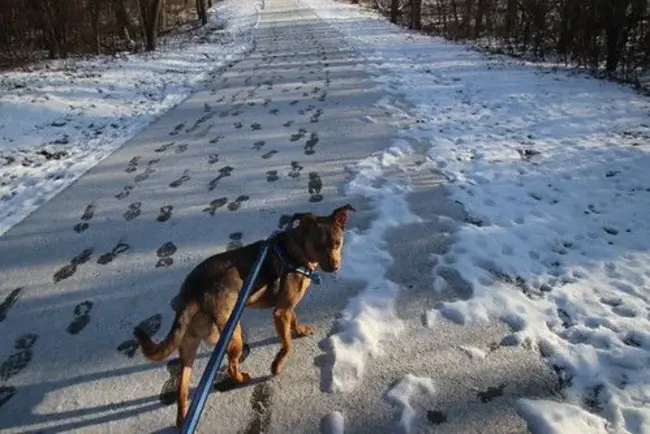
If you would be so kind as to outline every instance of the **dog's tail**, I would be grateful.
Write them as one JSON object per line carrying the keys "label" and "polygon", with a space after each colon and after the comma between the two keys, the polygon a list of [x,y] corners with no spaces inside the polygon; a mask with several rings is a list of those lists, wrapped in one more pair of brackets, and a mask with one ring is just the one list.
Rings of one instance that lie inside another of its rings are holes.
{"label": "dog's tail", "polygon": [[141,345],[142,351],[146,358],[153,361],[162,361],[171,355],[179,346],[186,331],[188,326],[199,309],[198,303],[194,302],[190,302],[185,306],[177,311],[175,319],[172,327],[163,341],[158,343],[154,342],[148,334],[142,329],[137,326],[134,330],[134,335]]}

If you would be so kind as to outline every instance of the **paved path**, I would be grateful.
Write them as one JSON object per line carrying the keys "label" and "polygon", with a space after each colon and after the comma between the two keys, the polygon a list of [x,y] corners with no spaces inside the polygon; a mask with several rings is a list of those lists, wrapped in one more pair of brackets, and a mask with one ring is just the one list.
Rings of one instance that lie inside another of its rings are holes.
{"label": "paved path", "polygon": [[[175,362],[155,364],[144,360],[130,340],[132,327],[143,321],[162,337],[173,319],[169,303],[186,273],[205,256],[268,236],[284,215],[303,210],[327,212],[346,201],[340,190],[346,180],[345,166],[389,145],[394,131],[390,116],[372,105],[381,97],[364,68],[364,59],[343,47],[341,35],[293,0],[270,0],[262,13],[255,52],[214,78],[212,83],[162,118],[0,239],[0,297],[8,297],[0,313],[0,425],[2,432],[158,432],[170,430],[176,412],[166,391],[174,389]],[[437,406],[449,420],[435,428],[452,432],[516,432],[525,426],[511,408],[514,397],[546,394],[550,376],[536,356],[518,349],[495,350],[492,363],[478,367],[454,362],[454,347],[497,339],[506,332],[500,327],[471,329],[443,323],[435,330],[423,328],[420,317],[426,294],[416,291],[400,302],[400,313],[407,321],[407,330],[398,342],[389,344],[394,351],[369,362],[365,382],[348,395],[325,394],[329,362],[317,345],[329,333],[336,315],[361,286],[327,277],[323,285],[314,288],[298,309],[302,320],[317,325],[317,335],[297,341],[283,376],[265,381],[277,344],[269,310],[247,312],[243,323],[253,350],[244,365],[257,380],[248,387],[210,395],[199,432],[236,433],[279,432],[318,432],[321,417],[336,409],[346,415],[346,432],[395,432],[392,424],[400,412],[381,398],[392,382],[408,373],[427,376],[437,375],[443,392]],[[429,275],[413,269],[408,260],[422,260],[431,246],[418,240],[442,229],[421,223],[388,239],[391,252],[402,257],[394,269],[396,281],[426,289]],[[418,178],[411,202],[421,215],[438,211],[422,205],[445,202],[427,180]],[[500,387],[499,377],[509,385],[501,399],[478,400],[477,393]],[[356,226],[364,226],[372,217],[368,204],[360,201]],[[196,385],[209,351],[205,348],[192,382]]]}

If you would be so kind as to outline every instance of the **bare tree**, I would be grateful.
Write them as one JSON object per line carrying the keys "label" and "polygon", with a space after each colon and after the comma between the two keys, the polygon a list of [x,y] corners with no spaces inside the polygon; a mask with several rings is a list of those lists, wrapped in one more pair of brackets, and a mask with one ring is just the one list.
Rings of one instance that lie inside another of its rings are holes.
{"label": "bare tree", "polygon": [[154,51],[157,45],[158,31],[158,23],[160,18],[163,1],[161,0],[139,0],[139,4],[141,17],[141,21],[143,25],[143,29],[145,40],[145,46],[148,51]]}
{"label": "bare tree", "polygon": [[390,21],[393,23],[397,23],[397,20],[399,8],[399,0],[391,0],[391,4]]}
{"label": "bare tree", "polygon": [[410,26],[412,29],[419,30],[421,29],[421,10],[422,0],[411,0],[411,15]]}
{"label": "bare tree", "polygon": [[198,16],[198,17],[201,21],[202,25],[206,25],[208,22],[207,8],[206,4],[206,0],[196,0],[196,8]]}

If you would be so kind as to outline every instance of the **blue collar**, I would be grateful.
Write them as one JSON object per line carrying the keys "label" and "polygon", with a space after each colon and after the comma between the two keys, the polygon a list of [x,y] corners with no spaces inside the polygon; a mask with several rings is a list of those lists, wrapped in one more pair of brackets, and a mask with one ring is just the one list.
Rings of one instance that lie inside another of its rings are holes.
{"label": "blue collar", "polygon": [[281,264],[281,274],[284,274],[285,271],[296,272],[305,276],[310,279],[315,284],[322,284],[322,279],[319,273],[299,264],[292,260],[290,258],[276,239],[272,244],[272,248]]}

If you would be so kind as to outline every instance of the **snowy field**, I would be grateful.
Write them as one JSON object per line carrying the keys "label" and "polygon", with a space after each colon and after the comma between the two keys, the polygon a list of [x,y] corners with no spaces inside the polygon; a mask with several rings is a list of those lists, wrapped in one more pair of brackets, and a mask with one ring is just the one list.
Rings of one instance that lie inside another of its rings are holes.
{"label": "snowy field", "polygon": [[160,48],[154,53],[131,54],[124,53],[114,56],[94,57],[87,60],[61,60],[44,62],[24,70],[0,72],[0,235],[72,183],[76,179],[152,122],[160,115],[184,100],[191,93],[201,88],[204,81],[221,68],[240,58],[253,48],[252,29],[257,21],[258,9],[263,2],[218,2],[211,11],[209,24],[200,29],[160,39]]}
{"label": "snowy field", "polygon": [[[450,250],[436,258],[434,290],[444,291],[450,286],[472,284],[469,299],[443,303],[426,314],[429,326],[435,329],[439,314],[460,324],[497,318],[506,323],[512,332],[500,344],[519,345],[539,351],[557,371],[566,403],[521,400],[520,413],[536,432],[650,432],[650,253],[650,173],[650,103],[630,89],[551,65],[532,64],[480,53],[467,47],[397,29],[375,14],[343,3],[326,0],[303,0],[347,36],[350,44],[374,63],[377,82],[393,98],[386,98],[379,106],[394,110],[400,97],[416,107],[415,115],[403,114],[412,121],[389,158],[407,149],[406,142],[426,147],[428,157],[421,169],[444,174],[452,199],[461,202],[467,211],[466,225],[449,224],[454,241]],[[399,332],[392,304],[400,290],[383,280],[382,252],[373,250],[381,240],[381,228],[374,234],[352,235],[346,247],[347,258],[362,257],[378,269],[365,267],[369,287],[344,312],[345,329],[331,338],[337,361],[340,384],[349,385],[348,372],[361,372],[366,354],[376,352],[383,333]],[[384,168],[400,162],[378,158],[361,166],[361,181],[381,205],[383,226],[408,221],[408,213],[389,183],[379,188],[372,181]],[[404,386],[396,394],[414,389]],[[425,387],[433,394],[433,384]]]}

